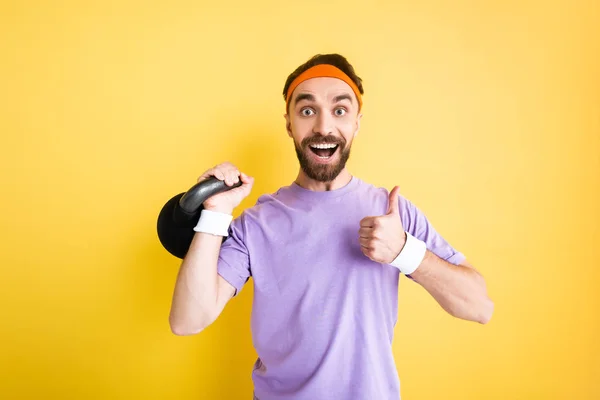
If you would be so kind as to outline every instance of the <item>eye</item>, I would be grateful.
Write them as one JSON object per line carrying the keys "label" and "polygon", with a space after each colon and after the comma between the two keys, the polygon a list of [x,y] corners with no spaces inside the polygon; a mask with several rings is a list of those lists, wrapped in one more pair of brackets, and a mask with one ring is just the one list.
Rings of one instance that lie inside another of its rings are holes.
{"label": "eye", "polygon": [[304,116],[308,116],[313,115],[311,114],[315,112],[311,109],[309,108],[305,108],[301,110],[301,114]]}
{"label": "eye", "polygon": [[341,116],[345,115],[346,111],[344,108],[339,108],[335,110],[335,115],[337,116]]}

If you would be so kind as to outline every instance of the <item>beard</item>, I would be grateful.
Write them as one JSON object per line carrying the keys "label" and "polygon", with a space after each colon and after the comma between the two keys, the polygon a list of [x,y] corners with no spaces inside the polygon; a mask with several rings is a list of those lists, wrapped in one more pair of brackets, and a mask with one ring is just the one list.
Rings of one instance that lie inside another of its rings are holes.
{"label": "beard", "polygon": [[[347,145],[346,139],[332,137],[312,136],[304,139],[300,145],[294,140],[295,149],[301,168],[308,177],[319,182],[328,182],[334,180],[344,168],[350,156],[351,145]],[[340,155],[336,163],[323,164],[319,164],[312,161],[308,153],[312,151],[309,146],[318,143],[337,144],[338,146],[333,156],[334,158],[339,151]]]}

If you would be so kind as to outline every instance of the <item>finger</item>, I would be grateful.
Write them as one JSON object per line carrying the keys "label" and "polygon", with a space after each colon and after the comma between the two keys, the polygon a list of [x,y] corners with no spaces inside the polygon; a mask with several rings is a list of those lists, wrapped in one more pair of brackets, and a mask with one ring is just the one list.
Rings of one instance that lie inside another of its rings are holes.
{"label": "finger", "polygon": [[230,175],[228,170],[227,169],[223,169],[222,171],[224,178],[223,180],[227,186],[230,186]]}
{"label": "finger", "polygon": [[219,169],[216,168],[212,170],[209,176],[213,176],[222,181],[225,181],[225,176],[224,172],[220,169]]}
{"label": "finger", "polygon": [[375,244],[373,239],[371,238],[367,238],[359,237],[359,243],[360,243],[362,247],[364,247],[368,249],[373,249],[374,245]]}
{"label": "finger", "polygon": [[368,238],[373,237],[374,232],[374,228],[370,227],[361,227],[358,232],[360,237]]}
{"label": "finger", "polygon": [[242,180],[242,186],[240,187],[244,192],[246,196],[251,192],[252,186],[254,182],[254,178],[242,173],[239,178]]}
{"label": "finger", "polygon": [[232,186],[233,185],[239,181],[239,172],[237,169],[233,168],[229,168],[224,172],[226,179],[225,177],[225,181],[228,186]]}
{"label": "finger", "polygon": [[207,178],[213,173],[214,169],[210,169],[206,171],[197,178],[197,182],[199,182],[206,179]]}
{"label": "finger", "polygon": [[360,222],[360,227],[373,227],[374,225],[374,221],[376,217],[364,217]]}
{"label": "finger", "polygon": [[240,176],[241,172],[237,169],[234,169],[232,172],[233,183],[236,183],[240,181]]}
{"label": "finger", "polygon": [[364,255],[370,259],[374,259],[373,258],[374,253],[372,249],[361,246],[361,251]]}
{"label": "finger", "polygon": [[225,176],[221,170],[216,167],[208,170],[198,178],[197,182],[199,182],[206,179],[210,177],[214,177],[220,180],[225,180]]}
{"label": "finger", "polygon": [[399,187],[395,186],[389,195],[388,206],[388,215],[399,215],[398,195],[399,191]]}

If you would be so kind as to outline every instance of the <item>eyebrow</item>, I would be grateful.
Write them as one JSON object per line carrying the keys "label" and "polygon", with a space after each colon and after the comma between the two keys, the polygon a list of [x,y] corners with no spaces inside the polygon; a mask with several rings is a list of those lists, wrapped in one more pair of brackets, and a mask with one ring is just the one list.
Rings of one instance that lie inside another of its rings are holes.
{"label": "eyebrow", "polygon": [[[295,102],[296,104],[303,100],[311,101],[314,102],[315,98],[312,94],[308,93],[301,93],[296,97]],[[333,98],[333,103],[338,103],[344,100],[349,100],[351,104],[353,102],[352,97],[348,94],[342,94],[337,96]]]}
{"label": "eyebrow", "polygon": [[311,94],[307,93],[301,93],[296,97],[295,102],[296,104],[303,100],[312,101],[314,102],[315,101],[315,97]]}
{"label": "eyebrow", "polygon": [[343,100],[349,100],[351,104],[353,102],[352,97],[348,94],[341,94],[343,95],[339,95],[335,97],[334,98],[334,103],[337,103],[342,101]]}

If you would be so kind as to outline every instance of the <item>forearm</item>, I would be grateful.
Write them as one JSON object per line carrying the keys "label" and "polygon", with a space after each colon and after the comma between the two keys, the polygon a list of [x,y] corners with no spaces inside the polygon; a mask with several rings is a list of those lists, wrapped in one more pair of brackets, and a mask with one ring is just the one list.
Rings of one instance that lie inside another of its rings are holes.
{"label": "forearm", "polygon": [[493,312],[493,302],[489,299],[484,278],[473,268],[466,266],[455,265],[440,258],[432,252],[427,251],[425,257],[417,269],[410,276],[430,293],[443,309],[455,317],[484,324],[489,321]]}
{"label": "forearm", "polygon": [[188,334],[198,332],[210,324],[218,313],[217,309],[218,299],[218,281],[217,266],[222,237],[204,233],[196,233],[192,241],[187,254],[180,267],[175,286],[169,320],[173,332],[179,334]]}

